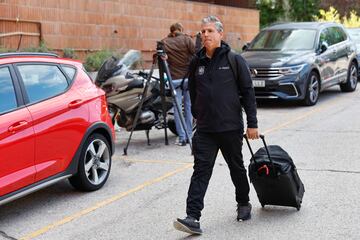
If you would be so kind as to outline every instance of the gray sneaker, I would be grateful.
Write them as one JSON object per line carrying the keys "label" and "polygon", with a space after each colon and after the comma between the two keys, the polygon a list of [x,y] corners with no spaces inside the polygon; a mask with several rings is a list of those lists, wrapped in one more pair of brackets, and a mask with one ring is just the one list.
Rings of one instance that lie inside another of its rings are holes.
{"label": "gray sneaker", "polygon": [[237,221],[245,221],[250,219],[251,217],[251,212],[252,206],[249,202],[248,205],[242,206],[238,204],[237,209]]}
{"label": "gray sneaker", "polygon": [[199,235],[202,234],[202,230],[200,227],[200,222],[198,221],[194,218],[190,216],[185,217],[187,218],[181,219],[177,218],[177,219],[173,224],[175,229],[191,234],[195,234]]}

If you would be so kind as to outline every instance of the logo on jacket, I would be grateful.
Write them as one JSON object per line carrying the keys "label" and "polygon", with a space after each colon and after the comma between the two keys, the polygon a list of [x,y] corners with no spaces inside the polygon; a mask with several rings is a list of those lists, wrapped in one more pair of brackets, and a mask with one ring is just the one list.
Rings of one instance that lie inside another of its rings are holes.
{"label": "logo on jacket", "polygon": [[203,75],[205,71],[205,66],[199,66],[198,70],[198,74],[201,75]]}

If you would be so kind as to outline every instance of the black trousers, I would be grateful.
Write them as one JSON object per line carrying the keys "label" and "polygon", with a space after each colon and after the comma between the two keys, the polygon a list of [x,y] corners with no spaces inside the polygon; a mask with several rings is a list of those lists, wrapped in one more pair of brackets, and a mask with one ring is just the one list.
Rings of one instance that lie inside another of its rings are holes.
{"label": "black trousers", "polygon": [[191,216],[199,220],[201,216],[201,212],[204,206],[204,197],[211,177],[217,154],[220,149],[229,168],[232,181],[235,187],[235,193],[237,204],[247,204],[249,200],[249,192],[250,188],[243,161],[242,152],[242,147],[243,133],[240,129],[236,131],[232,131],[219,133],[209,133],[197,131],[194,135],[192,141],[193,145],[194,163],[194,170],[188,192],[186,212],[188,216]]}

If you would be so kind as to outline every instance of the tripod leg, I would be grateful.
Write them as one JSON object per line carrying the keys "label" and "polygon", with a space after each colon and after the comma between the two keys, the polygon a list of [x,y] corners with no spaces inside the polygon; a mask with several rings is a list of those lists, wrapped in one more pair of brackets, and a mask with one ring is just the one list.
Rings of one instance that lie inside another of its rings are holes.
{"label": "tripod leg", "polygon": [[[166,99],[165,92],[165,87],[164,72],[164,68],[162,64],[157,64],[159,65],[160,85],[161,98],[162,106],[162,110],[164,122],[165,143],[165,145],[166,145],[170,144],[168,143],[167,126],[167,117],[166,108],[166,104],[165,97]],[[159,63],[162,61],[161,56],[158,56],[158,59]]]}
{"label": "tripod leg", "polygon": [[127,155],[127,150],[130,143],[131,138],[134,130],[137,124],[143,104],[146,98],[146,96],[150,82],[150,80],[152,76],[155,65],[155,61],[154,60],[147,80],[142,94],[141,100],[138,107],[134,120],[132,126],[129,138],[128,139],[126,146],[125,146],[123,155]]}
{"label": "tripod leg", "polygon": [[151,145],[150,142],[149,134],[150,130],[145,130],[146,135],[147,139],[147,145],[150,146]]}
{"label": "tripod leg", "polygon": [[187,131],[187,130],[184,118],[182,112],[182,110],[176,98],[176,92],[173,85],[172,80],[168,66],[167,62],[163,59],[160,57],[158,57],[159,65],[159,69],[161,64],[161,66],[162,70],[166,73],[170,88],[172,97],[174,99],[175,105],[175,110],[179,113],[180,119],[181,124],[185,132],[187,139],[189,139],[189,145],[192,152],[192,144],[191,139]]}

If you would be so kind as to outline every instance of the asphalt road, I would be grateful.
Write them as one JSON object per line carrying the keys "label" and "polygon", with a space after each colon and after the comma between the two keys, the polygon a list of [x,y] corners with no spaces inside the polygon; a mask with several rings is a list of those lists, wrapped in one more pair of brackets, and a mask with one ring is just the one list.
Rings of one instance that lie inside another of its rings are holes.
{"label": "asphalt road", "polygon": [[[258,113],[260,129],[266,136],[268,143],[280,145],[289,152],[298,168],[299,174],[303,181],[306,189],[301,210],[293,208],[267,206],[262,210],[252,187],[250,195],[253,206],[252,220],[244,222],[236,222],[234,191],[227,166],[219,154],[205,200],[205,207],[201,221],[204,234],[199,237],[190,237],[184,233],[174,230],[172,223],[175,218],[185,216],[185,201],[190,178],[192,173],[192,159],[189,148],[174,145],[175,137],[170,133],[168,146],[164,146],[163,130],[151,130],[151,146],[147,146],[144,132],[136,132],[126,157],[121,155],[128,133],[122,130],[117,133],[117,152],[113,159],[112,172],[107,184],[100,191],[89,193],[77,192],[65,181],[8,204],[0,207],[0,239],[87,239],[257,239],[360,239],[359,217],[360,213],[359,201],[360,197],[360,150],[359,145],[360,123],[360,89],[353,93],[341,93],[338,87],[323,92],[317,105],[313,107],[305,107],[297,104],[280,102],[260,103]],[[244,146],[244,156],[247,165],[250,157],[249,150]],[[252,141],[254,148],[261,146],[261,141]]]}

